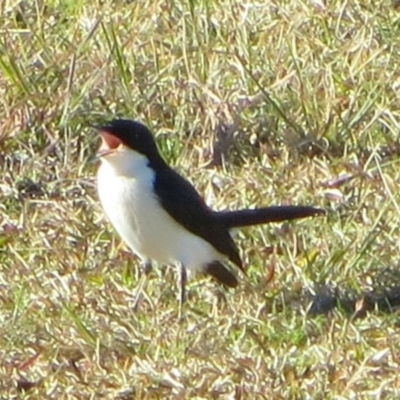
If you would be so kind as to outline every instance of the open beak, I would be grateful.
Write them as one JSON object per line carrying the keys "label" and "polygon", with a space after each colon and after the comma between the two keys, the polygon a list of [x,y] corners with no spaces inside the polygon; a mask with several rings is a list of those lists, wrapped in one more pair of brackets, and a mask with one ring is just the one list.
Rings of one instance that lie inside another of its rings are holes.
{"label": "open beak", "polygon": [[109,132],[105,130],[101,127],[96,127],[97,131],[98,130],[101,137],[102,141],[101,145],[97,153],[97,157],[100,158],[100,157],[104,157],[116,151],[121,144],[122,144],[121,140]]}

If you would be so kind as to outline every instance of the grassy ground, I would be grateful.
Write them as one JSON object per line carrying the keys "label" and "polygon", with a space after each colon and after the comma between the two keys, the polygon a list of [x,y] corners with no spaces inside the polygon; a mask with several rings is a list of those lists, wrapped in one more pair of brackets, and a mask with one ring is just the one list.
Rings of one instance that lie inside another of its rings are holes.
{"label": "grassy ground", "polygon": [[[277,1],[243,3],[232,1],[104,1],[94,6],[82,1],[10,1],[1,2],[0,69],[0,399],[211,399],[391,399],[400,395],[400,333],[397,313],[369,312],[362,319],[341,310],[315,317],[308,314],[311,295],[326,285],[360,296],[356,306],[362,309],[363,295],[373,288],[399,284],[399,220],[400,28],[398,14],[389,1]],[[138,261],[118,239],[103,216],[95,191],[96,153],[99,139],[89,125],[116,115],[140,119],[151,127],[167,160],[192,179],[209,204],[218,209],[277,204],[312,204],[328,209],[327,217],[242,230],[236,237],[249,272],[238,289],[228,291],[201,277],[191,282],[183,322],[178,321],[174,268],[156,268],[146,285],[139,307],[133,310],[140,274]]]}

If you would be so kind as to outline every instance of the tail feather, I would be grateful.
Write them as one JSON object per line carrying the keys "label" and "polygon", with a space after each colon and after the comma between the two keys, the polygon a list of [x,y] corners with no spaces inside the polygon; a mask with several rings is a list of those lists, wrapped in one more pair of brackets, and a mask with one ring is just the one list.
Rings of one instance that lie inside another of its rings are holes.
{"label": "tail feather", "polygon": [[219,219],[228,229],[236,227],[242,227],[273,222],[278,222],[308,217],[318,215],[325,214],[325,211],[321,209],[309,206],[273,206],[269,207],[254,209],[246,209],[234,211],[226,211],[214,212]]}
{"label": "tail feather", "polygon": [[238,283],[237,277],[228,269],[224,265],[218,261],[213,262],[208,264],[203,268],[203,272],[210,275],[214,278],[219,282],[229,287],[233,288],[237,287]]}

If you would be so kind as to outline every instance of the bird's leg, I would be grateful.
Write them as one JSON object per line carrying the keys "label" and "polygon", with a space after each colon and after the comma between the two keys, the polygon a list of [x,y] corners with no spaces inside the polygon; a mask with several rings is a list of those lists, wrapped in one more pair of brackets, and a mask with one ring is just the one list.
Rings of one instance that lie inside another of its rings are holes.
{"label": "bird's leg", "polygon": [[135,310],[137,309],[144,285],[146,283],[148,275],[149,275],[152,270],[152,265],[150,261],[146,259],[146,261],[141,263],[141,274],[139,282],[135,302],[134,300],[133,309]]}
{"label": "bird's leg", "polygon": [[179,277],[179,286],[180,290],[179,297],[179,319],[183,318],[182,317],[183,304],[185,301],[186,293],[187,273],[185,266],[182,264],[180,264]]}

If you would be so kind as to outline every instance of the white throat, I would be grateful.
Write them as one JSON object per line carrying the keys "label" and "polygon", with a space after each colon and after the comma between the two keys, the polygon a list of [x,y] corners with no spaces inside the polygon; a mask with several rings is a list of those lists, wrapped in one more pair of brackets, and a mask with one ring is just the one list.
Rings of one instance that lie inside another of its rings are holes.
{"label": "white throat", "polygon": [[147,157],[125,146],[122,146],[118,149],[100,158],[102,164],[99,170],[106,170],[110,176],[118,177],[127,176],[125,177],[135,178],[142,181],[143,183],[148,180],[153,184],[154,174],[152,170],[149,166],[149,161]]}

